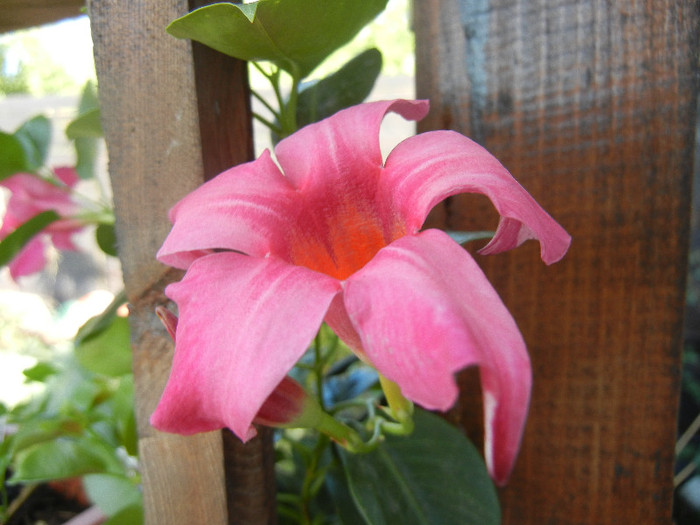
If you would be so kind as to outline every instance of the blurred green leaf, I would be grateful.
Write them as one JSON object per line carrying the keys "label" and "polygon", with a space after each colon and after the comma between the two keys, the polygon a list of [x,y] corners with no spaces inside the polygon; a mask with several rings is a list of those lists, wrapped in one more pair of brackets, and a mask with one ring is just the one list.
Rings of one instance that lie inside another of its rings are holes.
{"label": "blurred green leaf", "polygon": [[57,369],[49,362],[39,362],[35,365],[27,369],[23,370],[23,374],[27,379],[32,381],[43,382],[51,375],[57,373]]}
{"label": "blurred green leaf", "polygon": [[113,300],[102,313],[89,319],[78,331],[75,340],[76,345],[81,343],[81,342],[97,335],[104,330],[108,328],[116,316],[119,309],[126,301],[126,296],[123,290],[117,294]]}
{"label": "blurred green leaf", "polygon": [[100,117],[100,111],[98,107],[87,111],[81,114],[68,124],[66,131],[66,136],[71,140],[79,138],[101,138],[103,134]]}
{"label": "blurred green leaf", "polygon": [[94,442],[64,437],[60,437],[54,440],[43,442],[24,449],[17,453],[14,464],[14,473],[8,483],[19,483],[36,482],[74,477],[90,473],[103,472],[107,470],[112,466],[110,461],[106,461],[105,454]]}
{"label": "blurred green leaf", "polygon": [[83,483],[88,496],[102,511],[106,516],[113,516],[125,509],[132,506],[140,506],[142,499],[141,494],[137,486],[131,481],[123,476],[111,474],[89,474],[83,477]]}
{"label": "blurred green leaf", "polygon": [[297,103],[297,122],[299,127],[324,119],[341,110],[360,103],[364,101],[370,93],[381,70],[382,64],[382,54],[376,49],[369,49],[355,57],[330,76],[307,86],[302,86]]}
{"label": "blurred green leaf", "polygon": [[368,454],[352,455],[340,450],[340,455],[352,496],[359,512],[370,525],[393,525],[399,523],[403,525],[423,524],[460,525],[466,524],[495,525],[500,524],[500,509],[495,490],[482,459],[475,447],[455,428],[441,418],[422,410],[415,412],[415,432],[409,437],[389,436],[376,450]]}
{"label": "blurred green leaf", "polygon": [[95,172],[95,165],[98,153],[99,141],[103,134],[100,118],[99,103],[95,86],[93,82],[88,82],[84,87],[79,104],[77,117],[67,126],[66,135],[74,141],[77,159],[75,168],[82,180],[94,177]]}
{"label": "blurred green leaf", "polygon": [[248,4],[219,3],[203,7],[175,20],[168,26],[167,31],[175,37],[195,40],[226,54],[244,60],[269,60],[298,79],[304,78],[335,50],[347,42],[385,8],[388,0],[328,0],[324,2],[301,0],[264,0]]}
{"label": "blurred green leaf", "polygon": [[108,326],[97,334],[91,337],[82,339],[77,345],[75,349],[76,358],[83,367],[95,373],[116,377],[126,374],[131,373],[131,356],[130,335],[128,319],[115,315]]}
{"label": "blurred green leaf", "polygon": [[117,241],[115,229],[113,224],[98,224],[95,234],[97,243],[101,250],[108,255],[117,257]]}
{"label": "blurred green leaf", "polygon": [[144,522],[144,518],[143,505],[132,505],[123,509],[103,523],[102,525],[142,525]]}
{"label": "blurred green leaf", "polygon": [[25,152],[27,165],[30,171],[34,171],[45,165],[47,159],[49,147],[51,139],[51,123],[47,117],[40,115],[30,119],[21,125],[16,131],[14,135],[22,145]]}
{"label": "blurred green leaf", "polygon": [[0,180],[20,172],[29,171],[29,166],[24,148],[21,141],[18,138],[11,134],[0,132]]}
{"label": "blurred green leaf", "polygon": [[8,264],[34,236],[41,232],[47,226],[61,218],[53,209],[40,213],[21,225],[3,239],[0,243],[0,266]]}

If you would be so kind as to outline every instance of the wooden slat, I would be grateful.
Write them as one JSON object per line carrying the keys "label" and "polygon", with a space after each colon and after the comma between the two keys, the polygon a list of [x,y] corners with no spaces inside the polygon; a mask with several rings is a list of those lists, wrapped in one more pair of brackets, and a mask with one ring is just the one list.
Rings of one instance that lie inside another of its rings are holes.
{"label": "wooden slat", "polygon": [[172,356],[172,343],[153,314],[154,306],[166,303],[162,288],[180,275],[155,262],[155,254],[170,228],[166,213],[173,203],[200,184],[203,177],[193,62],[189,42],[176,40],[165,33],[166,24],[189,10],[186,0],[169,1],[159,0],[92,0],[89,4],[104,126],[117,220],[117,233],[126,289],[130,304],[140,456],[143,475],[146,519],[148,524],[222,524],[228,521],[221,433],[215,432],[186,438],[157,432],[147,422],[158,400],[169,373]]}
{"label": "wooden slat", "polygon": [[0,4],[0,33],[8,32],[59,21],[63,19],[81,15],[81,10],[85,4],[85,0],[3,0]]}
{"label": "wooden slat", "polygon": [[[418,96],[432,99],[432,112],[419,129],[453,128],[473,136],[491,150],[573,236],[573,246],[564,261],[548,268],[541,263],[535,242],[503,256],[477,257],[519,323],[532,355],[535,382],[531,411],[522,450],[511,484],[501,493],[505,524],[556,524],[670,523],[673,458],[689,216],[690,185],[697,90],[696,86],[698,11],[694,2],[663,0],[597,2],[593,0],[423,0],[415,2]],[[434,216],[452,229],[493,227],[495,216],[483,199],[453,198]],[[471,399],[473,374],[464,374],[462,400],[452,419],[474,430],[479,416]]]}
{"label": "wooden slat", "polygon": [[[227,56],[194,41],[192,45],[193,53],[204,176],[208,180],[234,165],[251,160],[254,156],[253,133],[246,63]],[[272,431],[260,428],[258,436],[244,445],[231,431],[224,430],[222,434],[229,524],[264,525],[276,523],[275,479],[274,474],[274,452],[272,448]],[[208,0],[190,0],[189,5],[191,10],[214,2]]]}

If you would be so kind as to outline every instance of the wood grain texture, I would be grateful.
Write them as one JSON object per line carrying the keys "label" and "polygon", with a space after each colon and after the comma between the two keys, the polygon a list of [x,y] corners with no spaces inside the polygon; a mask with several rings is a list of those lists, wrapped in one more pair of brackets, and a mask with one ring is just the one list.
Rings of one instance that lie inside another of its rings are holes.
{"label": "wood grain texture", "polygon": [[[254,159],[254,149],[249,87],[247,80],[247,63],[234,59],[194,41],[192,45],[204,177],[207,181],[230,167]],[[260,429],[257,437],[244,444],[232,432],[225,430],[221,433],[224,459],[225,482],[229,523],[243,525],[270,525],[276,523],[276,506],[274,460],[271,430]],[[190,0],[189,5],[190,10],[212,3],[210,0]]]}
{"label": "wood grain texture", "polygon": [[67,18],[81,16],[81,10],[85,4],[84,0],[2,0],[0,6],[2,13],[0,20],[0,33],[8,32],[54,22]]}
{"label": "wood grain texture", "polygon": [[[505,255],[477,258],[518,322],[531,352],[535,381],[530,415],[521,454],[510,484],[501,494],[505,524],[669,524],[671,513],[673,452],[676,420],[696,100],[698,4],[680,1],[512,0],[423,0],[415,3],[418,96],[432,99],[432,111],[418,129],[453,128],[472,136],[493,152],[528,190],[573,235],[573,245],[565,260],[548,268],[540,262],[535,242]],[[495,215],[482,198],[460,197],[448,200],[437,215],[451,229],[479,229],[494,226]],[[472,399],[474,374],[462,375],[463,395],[451,418],[474,432],[480,419]]]}
{"label": "wood grain texture", "polygon": [[130,308],[140,457],[143,476],[146,523],[151,524],[227,524],[227,507],[221,433],[215,432],[186,438],[160,433],[148,425],[148,419],[159,399],[168,376],[172,357],[172,344],[153,312],[156,305],[167,303],[162,291],[165,285],[179,278],[180,274],[156,263],[155,254],[170,228],[166,212],[176,201],[201,183],[203,179],[193,62],[189,42],[175,40],[164,32],[169,21],[187,12],[187,1],[117,0],[93,0],[89,3],[104,130],[109,156],[109,167],[113,188],[119,251]]}

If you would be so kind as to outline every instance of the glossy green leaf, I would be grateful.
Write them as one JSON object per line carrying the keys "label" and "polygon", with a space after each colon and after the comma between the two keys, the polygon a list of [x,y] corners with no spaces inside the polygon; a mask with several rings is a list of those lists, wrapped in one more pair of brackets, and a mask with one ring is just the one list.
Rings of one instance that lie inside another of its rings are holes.
{"label": "glossy green leaf", "polygon": [[105,451],[85,440],[60,437],[54,440],[39,443],[18,452],[15,458],[13,475],[9,482],[14,483],[39,482],[48,480],[68,478],[96,472],[104,472],[110,468],[110,461],[106,460]]}
{"label": "glossy green leaf", "polygon": [[18,138],[11,134],[0,132],[0,180],[17,173],[29,171],[29,167],[26,154],[23,146]]}
{"label": "glossy green leaf", "polygon": [[122,476],[111,474],[90,474],[83,477],[83,483],[88,496],[102,511],[106,516],[113,516],[128,507],[141,504],[141,494],[137,486],[128,479]]}
{"label": "glossy green leaf", "polygon": [[115,229],[113,224],[101,224],[97,226],[95,233],[97,244],[104,253],[111,256],[117,256],[117,241]]}
{"label": "glossy green leaf", "polygon": [[419,410],[415,414],[415,432],[407,437],[389,436],[375,451],[364,455],[353,455],[340,451],[350,490],[358,510],[368,525],[422,525],[426,524],[455,525],[497,525],[500,521],[500,510],[495,490],[479,452],[460,432],[438,416]]}
{"label": "glossy green leaf", "polygon": [[47,226],[61,218],[55,211],[49,210],[44,212],[40,213],[18,227],[0,242],[0,266],[8,264],[34,236],[41,232]]}
{"label": "glossy green leaf", "polygon": [[27,165],[30,170],[34,171],[45,165],[51,140],[51,123],[47,117],[40,115],[25,122],[16,131],[14,135],[20,142],[25,152],[25,156]]}
{"label": "glossy green leaf", "polygon": [[219,3],[200,8],[174,21],[168,26],[167,31],[175,37],[195,40],[226,54],[244,60],[269,60],[298,79],[304,78],[335,50],[347,42],[363,27],[385,8],[388,0],[327,0],[323,2],[303,0],[261,0],[250,4]]}
{"label": "glossy green leaf", "polygon": [[131,358],[130,335],[128,320],[122,317],[114,316],[108,326],[93,337],[84,338],[76,345],[75,352],[78,362],[86,369],[99,374],[117,377],[131,372]]}
{"label": "glossy green leaf", "polygon": [[300,127],[324,119],[343,109],[363,102],[370,93],[381,70],[382,64],[382,54],[376,49],[369,49],[355,57],[333,74],[321,80],[301,89],[297,103],[297,122]]}

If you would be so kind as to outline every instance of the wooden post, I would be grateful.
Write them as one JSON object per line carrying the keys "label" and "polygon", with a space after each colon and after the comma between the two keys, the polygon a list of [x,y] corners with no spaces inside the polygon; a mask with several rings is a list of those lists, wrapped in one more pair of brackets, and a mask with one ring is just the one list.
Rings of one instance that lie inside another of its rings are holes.
{"label": "wooden post", "polygon": [[[670,522],[675,435],[697,88],[698,10],[694,3],[674,0],[553,2],[521,0],[423,0],[415,2],[418,96],[432,99],[432,110],[420,130],[449,127],[466,133],[485,145],[573,236],[572,249],[562,262],[548,268],[541,263],[534,242],[506,255],[477,258],[518,321],[529,347],[535,372],[531,412],[521,453],[510,485],[501,494],[505,524],[666,524]],[[432,219],[452,229],[494,228],[494,215],[482,199],[451,198]],[[451,417],[474,432],[479,415],[472,398],[471,374],[464,374],[462,402]]]}
{"label": "wooden post", "polygon": [[158,432],[147,423],[168,378],[172,356],[172,344],[153,313],[154,307],[167,302],[162,292],[165,285],[181,277],[180,272],[169,270],[155,260],[155,254],[170,229],[166,211],[181,197],[226,167],[249,159],[252,149],[245,71],[245,66],[200,49],[194,60],[190,42],[175,39],[164,32],[167,24],[190,9],[186,0],[140,0],[125,2],[118,0],[93,0],[89,2],[102,114],[114,196],[119,251],[130,307],[141,468],[143,473],[146,523],[180,524],[271,523],[274,518],[274,493],[271,484],[271,455],[265,451],[269,440],[256,440],[244,447],[219,431],[185,438]]}

